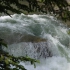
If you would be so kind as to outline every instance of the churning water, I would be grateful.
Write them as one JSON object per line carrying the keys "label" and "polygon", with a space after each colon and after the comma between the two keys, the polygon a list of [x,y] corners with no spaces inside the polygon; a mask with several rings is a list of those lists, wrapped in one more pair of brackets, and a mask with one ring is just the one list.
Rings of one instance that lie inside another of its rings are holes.
{"label": "churning water", "polygon": [[[20,62],[21,65],[24,65],[27,70],[70,70],[70,35],[68,35],[69,28],[68,28],[55,18],[51,16],[47,15],[29,15],[19,14],[15,14],[11,16],[13,17],[12,18],[8,16],[1,16],[0,19],[0,38],[3,38],[8,44],[8,48],[3,48],[4,50],[9,52],[9,54],[13,54],[15,56],[27,56],[27,55],[32,58],[38,59],[40,60],[40,64],[36,64],[36,68],[34,68],[34,66],[30,64],[25,64],[27,63]],[[32,42],[26,38],[24,37],[30,36],[28,35],[35,37],[39,37],[41,41],[41,42]],[[24,41],[23,38],[28,40],[29,41]],[[45,39],[45,41],[43,41],[41,40]]]}

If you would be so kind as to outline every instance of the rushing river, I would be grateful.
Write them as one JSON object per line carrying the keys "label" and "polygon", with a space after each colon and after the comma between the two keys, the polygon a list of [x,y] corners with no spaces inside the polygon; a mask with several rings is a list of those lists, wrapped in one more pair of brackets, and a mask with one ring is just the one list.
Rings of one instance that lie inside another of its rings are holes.
{"label": "rushing river", "polygon": [[[24,65],[27,70],[70,70],[70,35],[68,34],[69,28],[68,28],[64,25],[63,25],[61,21],[59,21],[55,18],[51,16],[47,15],[29,15],[19,14],[15,14],[11,16],[13,17],[12,18],[8,16],[1,16],[0,19],[0,38],[3,38],[8,45],[8,48],[2,48],[6,51],[10,53],[8,54],[13,54],[15,56],[28,56],[32,58],[34,58],[40,60],[40,64],[36,64],[36,68],[35,69],[33,65],[21,62],[19,63],[22,65]],[[24,40],[23,41],[23,36],[25,39],[27,39],[26,37],[30,35],[32,37],[37,37],[42,38],[40,42],[32,42],[29,40],[30,41]],[[42,40],[46,40],[44,41],[42,41]]]}

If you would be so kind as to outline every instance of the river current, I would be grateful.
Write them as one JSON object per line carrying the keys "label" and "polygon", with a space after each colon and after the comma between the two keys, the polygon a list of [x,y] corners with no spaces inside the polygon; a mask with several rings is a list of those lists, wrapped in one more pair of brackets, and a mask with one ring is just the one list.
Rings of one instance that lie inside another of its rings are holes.
{"label": "river current", "polygon": [[[37,14],[32,15],[16,14],[10,16],[12,16],[12,18],[8,16],[1,16],[0,19],[0,38],[3,38],[8,45],[8,48],[2,48],[6,51],[15,56],[28,56],[35,59],[40,60],[40,63],[36,63],[36,68],[34,68],[34,66],[28,63],[20,62],[21,65],[24,65],[27,70],[70,70],[70,37],[69,33],[70,29],[65,25],[61,22],[63,21],[58,20],[54,17],[49,15],[35,15]],[[27,36],[25,35],[29,36],[28,35],[37,37],[47,40],[43,42],[44,41],[38,42],[33,42],[29,41],[27,42],[22,40],[22,41],[20,40],[24,37],[22,36]],[[51,53],[51,56],[49,56],[49,53]]]}

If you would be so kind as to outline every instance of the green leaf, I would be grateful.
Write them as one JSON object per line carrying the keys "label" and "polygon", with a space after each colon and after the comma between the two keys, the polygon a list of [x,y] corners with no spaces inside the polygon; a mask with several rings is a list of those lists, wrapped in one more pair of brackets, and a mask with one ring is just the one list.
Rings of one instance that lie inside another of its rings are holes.
{"label": "green leaf", "polygon": [[8,64],[9,64],[9,62],[8,57],[6,60],[5,58],[5,63]]}
{"label": "green leaf", "polygon": [[4,59],[4,57],[5,56],[1,55],[1,59]]}

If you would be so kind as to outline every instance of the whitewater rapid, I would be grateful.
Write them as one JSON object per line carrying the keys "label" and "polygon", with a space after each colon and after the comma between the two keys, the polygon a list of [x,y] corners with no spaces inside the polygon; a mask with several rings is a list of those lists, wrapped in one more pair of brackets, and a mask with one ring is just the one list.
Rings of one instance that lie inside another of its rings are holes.
{"label": "whitewater rapid", "polygon": [[[13,54],[15,56],[28,56],[32,58],[34,58],[40,60],[40,64],[38,63],[36,63],[36,68],[34,68],[34,66],[28,63],[20,62],[21,65],[24,65],[27,70],[70,70],[70,35],[68,34],[69,28],[65,26],[62,22],[62,21],[57,20],[55,17],[48,15],[35,15],[37,14],[32,15],[17,14],[11,15],[12,17],[12,18],[8,16],[1,16],[0,19],[0,38],[6,39],[5,40],[8,44],[8,48],[2,48],[6,51],[10,53],[8,54]],[[45,42],[32,43],[31,41],[27,42],[25,42],[21,41],[21,38],[26,35],[29,35],[39,37],[46,40]],[[48,57],[49,53],[51,54],[51,57]],[[39,49],[41,50],[38,50]]]}

